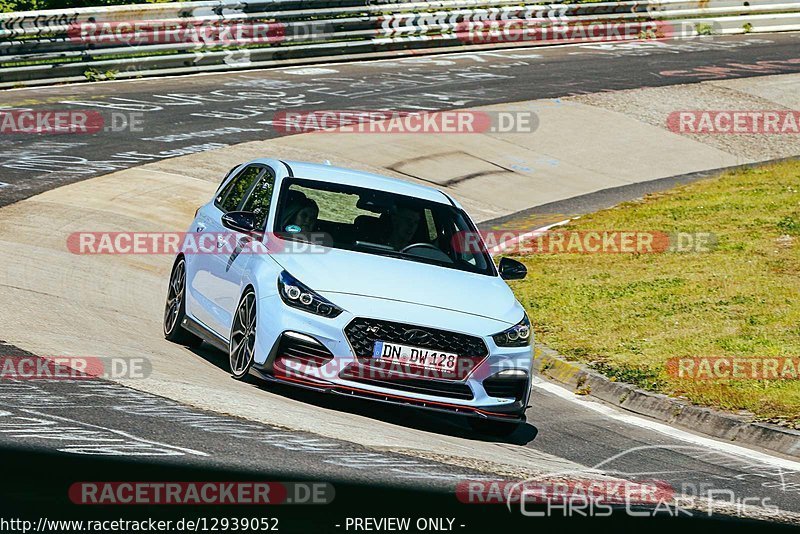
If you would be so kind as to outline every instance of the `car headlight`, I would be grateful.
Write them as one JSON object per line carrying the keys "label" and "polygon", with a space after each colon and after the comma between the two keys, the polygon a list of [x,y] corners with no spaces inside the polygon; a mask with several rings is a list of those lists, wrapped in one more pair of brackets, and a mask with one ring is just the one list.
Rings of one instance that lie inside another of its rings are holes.
{"label": "car headlight", "polygon": [[500,347],[520,347],[530,345],[532,336],[530,322],[526,313],[522,320],[518,323],[510,328],[492,336],[496,345]]}
{"label": "car headlight", "polygon": [[334,318],[341,314],[343,310],[315,292],[300,282],[287,272],[283,271],[279,276],[278,281],[278,288],[280,296],[283,302],[289,306],[296,308],[318,315],[330,318]]}

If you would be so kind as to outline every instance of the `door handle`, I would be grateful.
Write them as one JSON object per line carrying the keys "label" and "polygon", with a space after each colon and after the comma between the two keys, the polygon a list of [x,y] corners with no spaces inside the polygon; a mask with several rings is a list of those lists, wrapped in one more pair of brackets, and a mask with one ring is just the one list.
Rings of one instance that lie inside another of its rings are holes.
{"label": "door handle", "polygon": [[198,223],[196,228],[196,232],[202,232],[205,230],[206,226],[202,223]]}

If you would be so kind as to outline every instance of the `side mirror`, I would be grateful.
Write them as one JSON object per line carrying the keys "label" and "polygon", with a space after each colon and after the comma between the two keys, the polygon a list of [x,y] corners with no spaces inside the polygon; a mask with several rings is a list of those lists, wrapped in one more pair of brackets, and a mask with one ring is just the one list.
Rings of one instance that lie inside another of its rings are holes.
{"label": "side mirror", "polygon": [[518,261],[505,257],[500,260],[499,267],[499,273],[502,279],[507,280],[517,280],[524,279],[527,274],[527,269],[525,265]]}
{"label": "side mirror", "polygon": [[256,222],[256,214],[251,212],[239,211],[232,211],[224,214],[221,219],[222,225],[228,229],[247,234],[251,233],[255,230]]}

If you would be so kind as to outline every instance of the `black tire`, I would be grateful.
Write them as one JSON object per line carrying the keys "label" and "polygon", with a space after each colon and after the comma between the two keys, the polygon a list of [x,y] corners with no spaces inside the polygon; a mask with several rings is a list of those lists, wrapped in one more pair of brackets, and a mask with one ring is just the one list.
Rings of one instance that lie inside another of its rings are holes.
{"label": "black tire", "polygon": [[202,339],[183,328],[181,324],[185,316],[185,294],[186,282],[184,257],[180,257],[175,263],[171,273],[164,314],[163,329],[165,338],[172,342],[194,348],[199,347],[202,343]]}
{"label": "black tire", "polygon": [[524,421],[507,422],[503,421],[487,419],[480,419],[475,417],[471,417],[467,419],[469,424],[474,431],[484,435],[498,437],[507,437],[513,434],[517,429],[521,427]]}
{"label": "black tire", "polygon": [[229,345],[229,365],[232,376],[237,379],[242,379],[247,375],[254,360],[256,336],[257,332],[257,320],[256,295],[252,289],[248,288],[241,298],[234,315]]}

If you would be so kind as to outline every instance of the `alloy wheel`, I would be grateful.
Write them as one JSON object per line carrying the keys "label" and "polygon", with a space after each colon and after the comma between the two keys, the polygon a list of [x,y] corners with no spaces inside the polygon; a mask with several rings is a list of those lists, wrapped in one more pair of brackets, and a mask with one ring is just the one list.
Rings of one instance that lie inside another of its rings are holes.
{"label": "alloy wheel", "polygon": [[252,362],[254,356],[256,336],[256,304],[255,293],[249,291],[242,299],[234,318],[229,350],[231,372],[238,378],[245,375]]}
{"label": "alloy wheel", "polygon": [[185,262],[182,260],[178,262],[173,270],[168,291],[164,321],[164,332],[168,335],[173,332],[177,324],[185,291]]}

